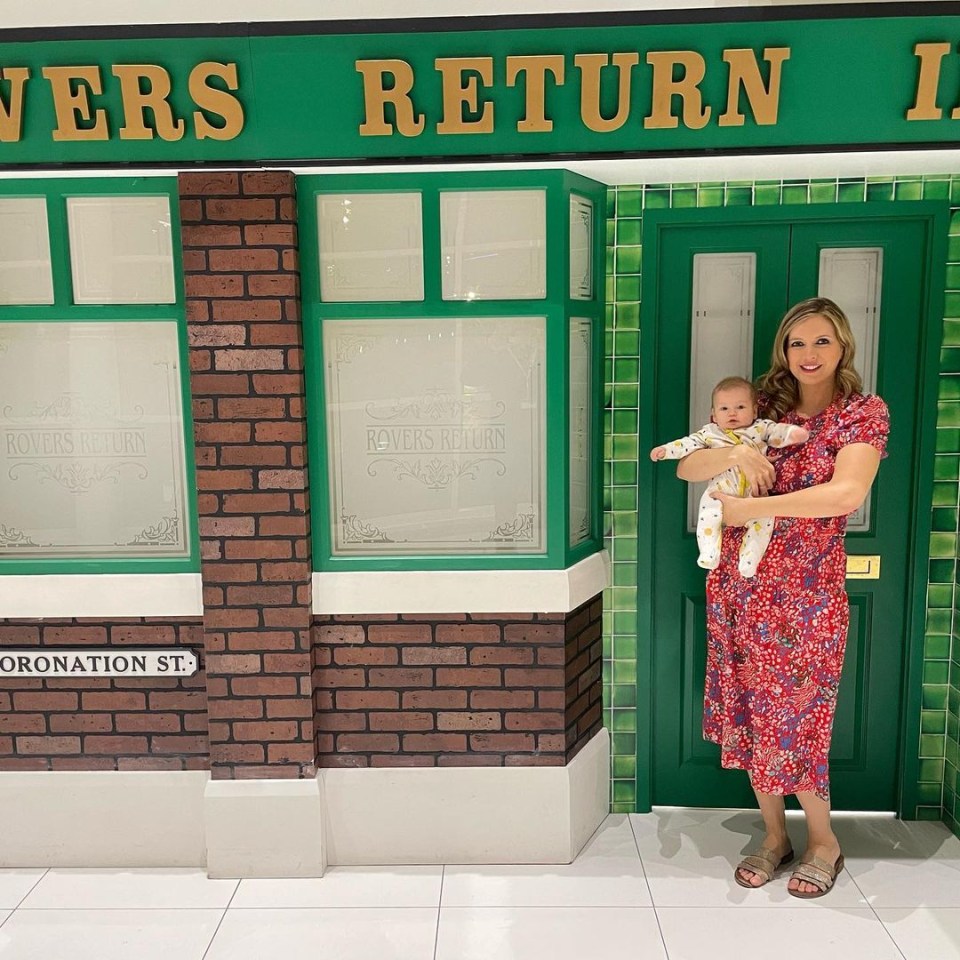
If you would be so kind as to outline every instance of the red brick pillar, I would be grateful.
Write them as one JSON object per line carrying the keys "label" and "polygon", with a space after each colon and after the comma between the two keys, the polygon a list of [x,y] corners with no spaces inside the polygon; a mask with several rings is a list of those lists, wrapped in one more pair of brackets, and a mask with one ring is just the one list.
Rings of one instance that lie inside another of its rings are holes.
{"label": "red brick pillar", "polygon": [[294,176],[286,172],[190,172],[179,176],[201,543],[211,767],[213,778],[301,778],[315,775],[311,671],[311,585],[310,524],[306,469],[306,438]]}

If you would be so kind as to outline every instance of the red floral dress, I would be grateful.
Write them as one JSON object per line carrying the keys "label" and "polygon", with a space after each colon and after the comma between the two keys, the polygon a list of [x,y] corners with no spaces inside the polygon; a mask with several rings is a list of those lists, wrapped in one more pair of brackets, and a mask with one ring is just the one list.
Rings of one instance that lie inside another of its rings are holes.
{"label": "red floral dress", "polygon": [[[849,617],[845,581],[846,560],[843,542],[846,516],[818,519],[777,518],[772,538],[754,578],[744,579],[737,570],[742,528],[724,529],[720,565],[707,576],[707,668],[705,689],[704,738],[721,745],[723,767],[748,770],[755,791],[779,795],[810,791],[829,800],[828,755]],[[791,411],[780,422],[803,425],[811,434],[807,443],[769,451],[778,475],[771,495],[793,492],[831,480],[838,451],[849,443],[867,443],[884,455],[889,428],[888,408],[879,397],[854,394],[845,400],[840,396],[825,410],[808,420]]]}

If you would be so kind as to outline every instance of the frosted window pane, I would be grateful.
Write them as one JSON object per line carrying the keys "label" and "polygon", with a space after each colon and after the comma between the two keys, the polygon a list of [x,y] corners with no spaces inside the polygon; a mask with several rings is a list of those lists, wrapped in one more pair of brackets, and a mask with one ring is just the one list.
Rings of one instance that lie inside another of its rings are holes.
{"label": "frosted window pane", "polygon": [[0,381],[4,386],[0,415],[0,556],[29,558],[65,556],[96,557],[187,557],[184,446],[181,406],[181,378],[176,321],[153,321],[132,323],[0,323]]}
{"label": "frosted window pane", "polygon": [[326,392],[333,551],[339,555],[543,553],[547,547],[544,503],[545,317],[467,319],[325,321]]}
{"label": "frosted window pane", "polygon": [[444,300],[537,299],[546,296],[546,198],[543,190],[444,192],[441,197],[442,294]]}
{"label": "frosted window pane", "polygon": [[[756,254],[749,252],[694,254],[693,269],[691,371],[689,428],[692,432],[710,420],[712,387],[726,376],[741,376],[752,380],[752,365],[755,295]],[[688,484],[688,531],[695,532],[699,501],[707,484]]]}
{"label": "frosted window pane", "polygon": [[69,197],[67,203],[74,300],[77,304],[140,303],[172,303],[176,302],[169,202],[166,196],[113,196],[109,197]]}
{"label": "frosted window pane", "polygon": [[321,299],[328,302],[359,301],[420,301],[424,299],[421,197],[419,193],[369,193],[365,194],[325,194],[317,198],[319,233]]}
{"label": "frosted window pane", "polygon": [[[823,248],[820,253],[818,295],[831,299],[838,304],[848,317],[856,343],[855,366],[862,376],[865,394],[876,390],[877,352],[879,333],[883,263],[883,249],[878,247],[848,247],[844,248]],[[866,501],[848,520],[847,529],[851,531],[864,531],[869,529],[870,497],[869,493]]]}
{"label": "frosted window pane", "polygon": [[575,195],[570,196],[570,272],[569,295],[571,299],[588,300],[593,297],[593,204],[589,199]]}
{"label": "frosted window pane", "polygon": [[591,530],[592,470],[591,432],[592,410],[591,384],[592,330],[591,320],[584,318],[571,318],[570,323],[569,340],[570,358],[569,362],[570,374],[569,407],[570,430],[569,503],[570,544],[574,546],[589,538]]}
{"label": "frosted window pane", "polygon": [[0,199],[0,304],[9,305],[34,304],[53,304],[54,297],[46,206],[46,200],[42,198],[12,198]]}

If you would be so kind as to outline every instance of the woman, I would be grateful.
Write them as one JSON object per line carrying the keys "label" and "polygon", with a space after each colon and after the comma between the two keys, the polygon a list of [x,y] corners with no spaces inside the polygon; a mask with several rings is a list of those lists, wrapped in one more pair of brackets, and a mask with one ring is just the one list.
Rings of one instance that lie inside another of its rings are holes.
{"label": "woman", "polygon": [[[828,752],[848,624],[843,537],[847,516],[864,502],[885,452],[889,423],[887,407],[879,397],[862,395],[862,382],[853,365],[855,344],[847,317],[831,300],[816,298],[797,303],[783,318],[774,343],[771,368],[757,383],[767,403],[760,415],[806,427],[811,438],[804,444],[770,452],[773,463],[747,445],[693,452],[678,464],[678,476],[687,481],[705,481],[733,465],[745,472],[751,495],[739,499],[721,493],[725,528],[720,565],[707,578],[708,655],[703,736],[721,746],[723,767],[748,770],[767,833],[759,849],[739,863],[734,875],[741,886],[761,886],[794,857],[785,821],[784,794],[796,794],[806,818],[808,847],[787,887],[792,896],[814,899],[830,891],[844,861],[830,822]],[[772,540],[754,578],[747,580],[738,575],[738,553],[745,523],[764,517],[777,518]]]}

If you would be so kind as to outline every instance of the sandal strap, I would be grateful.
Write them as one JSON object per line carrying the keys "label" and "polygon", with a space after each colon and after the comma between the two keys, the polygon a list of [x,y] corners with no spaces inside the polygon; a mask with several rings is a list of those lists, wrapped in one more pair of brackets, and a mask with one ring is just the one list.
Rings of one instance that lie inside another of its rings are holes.
{"label": "sandal strap", "polygon": [[744,857],[738,865],[737,869],[745,869],[758,875],[766,882],[772,880],[776,868],[780,865],[781,859],[775,852],[766,848],[760,848],[753,853]]}
{"label": "sandal strap", "polygon": [[792,874],[792,878],[812,883],[819,887],[824,892],[831,888],[836,878],[835,864],[831,864],[816,856],[812,856],[807,860],[802,860]]}

